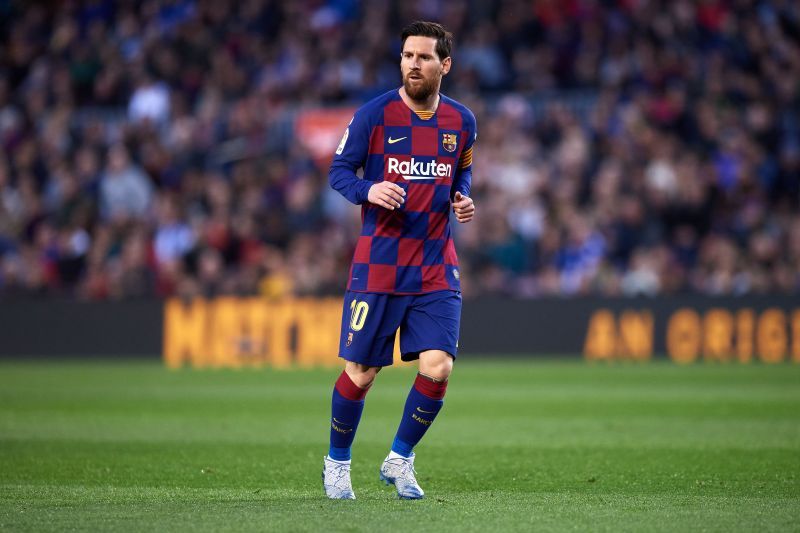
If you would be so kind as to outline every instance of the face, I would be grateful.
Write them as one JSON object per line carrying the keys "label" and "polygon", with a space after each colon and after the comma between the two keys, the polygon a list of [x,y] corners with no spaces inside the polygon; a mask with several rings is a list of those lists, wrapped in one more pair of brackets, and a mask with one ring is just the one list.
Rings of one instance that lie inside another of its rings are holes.
{"label": "face", "polygon": [[409,36],[405,42],[401,57],[401,70],[405,92],[412,99],[418,101],[424,101],[438,92],[442,77],[450,71],[451,57],[441,60],[435,50],[436,42],[435,38],[419,36]]}

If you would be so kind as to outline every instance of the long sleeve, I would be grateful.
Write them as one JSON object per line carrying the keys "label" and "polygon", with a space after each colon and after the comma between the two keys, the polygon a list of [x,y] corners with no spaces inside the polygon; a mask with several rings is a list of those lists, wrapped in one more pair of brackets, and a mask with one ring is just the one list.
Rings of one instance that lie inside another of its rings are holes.
{"label": "long sleeve", "polygon": [[354,116],[347,128],[337,149],[329,171],[329,185],[354,204],[361,204],[367,201],[368,193],[373,183],[358,177],[356,173],[365,163],[369,148],[369,139],[370,135],[369,126],[366,119],[359,110]]}
{"label": "long sleeve", "polygon": [[473,149],[477,134],[473,123],[473,128],[471,131],[470,139],[466,145],[459,160],[451,189],[450,196],[452,200],[456,192],[461,192],[462,195],[469,197],[471,189],[472,173]]}

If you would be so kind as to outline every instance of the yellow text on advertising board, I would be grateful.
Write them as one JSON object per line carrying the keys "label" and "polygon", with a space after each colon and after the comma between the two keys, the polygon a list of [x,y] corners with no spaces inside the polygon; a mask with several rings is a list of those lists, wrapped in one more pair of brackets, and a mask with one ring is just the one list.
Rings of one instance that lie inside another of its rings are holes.
{"label": "yellow text on advertising board", "polygon": [[[702,311],[684,306],[670,314],[664,326],[666,351],[670,359],[678,363],[692,363],[698,360],[747,363],[753,361],[768,363],[779,363],[785,361],[800,363],[800,309],[786,310],[774,307],[759,311],[749,308],[734,309],[714,308]],[[649,360],[653,355],[655,325],[652,311],[646,309],[634,310],[624,310],[617,315],[609,309],[597,309],[589,319],[584,345],[584,357],[589,360]]]}

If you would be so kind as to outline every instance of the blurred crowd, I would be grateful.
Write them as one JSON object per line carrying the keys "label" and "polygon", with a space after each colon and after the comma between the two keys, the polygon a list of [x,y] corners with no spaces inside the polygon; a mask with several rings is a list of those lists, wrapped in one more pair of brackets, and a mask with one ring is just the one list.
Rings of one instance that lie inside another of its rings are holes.
{"label": "blurred crowd", "polygon": [[413,19],[439,20],[455,33],[454,66],[442,89],[474,110],[478,120],[473,189],[477,210],[475,222],[454,227],[466,295],[499,294],[511,296],[800,293],[800,4],[792,0],[508,0],[488,3],[475,0],[371,1],[170,0],[0,3],[0,297],[58,296],[91,300],[231,294],[267,296],[338,294],[343,290],[359,226],[359,211],[329,188],[326,169],[295,135],[295,120],[303,110],[357,105],[399,85],[399,29]]}

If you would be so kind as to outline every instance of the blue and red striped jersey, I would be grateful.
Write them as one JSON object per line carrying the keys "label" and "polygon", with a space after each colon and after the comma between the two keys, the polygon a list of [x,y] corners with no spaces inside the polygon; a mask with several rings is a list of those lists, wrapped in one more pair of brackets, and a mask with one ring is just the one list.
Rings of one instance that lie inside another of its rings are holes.
{"label": "blue and red striped jersey", "polygon": [[[460,274],[449,222],[451,202],[457,190],[469,197],[471,184],[472,148],[477,136],[475,116],[467,107],[441,93],[436,112],[415,113],[403,101],[397,89],[373,99],[358,109],[346,130],[331,165],[329,179],[331,186],[353,203],[362,205],[362,230],[358,240],[350,270],[348,291],[399,294],[418,294],[442,290],[460,290]],[[376,182],[386,180],[396,183],[406,191],[405,204],[392,211],[367,202],[369,188]],[[363,167],[363,179],[355,173]]]}

